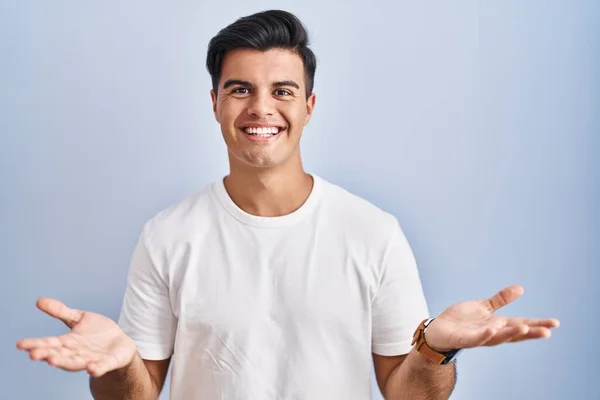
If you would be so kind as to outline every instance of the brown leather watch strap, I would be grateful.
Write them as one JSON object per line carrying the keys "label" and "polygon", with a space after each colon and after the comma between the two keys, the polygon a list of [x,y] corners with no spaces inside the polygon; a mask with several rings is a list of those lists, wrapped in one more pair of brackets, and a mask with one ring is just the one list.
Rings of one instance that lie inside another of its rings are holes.
{"label": "brown leather watch strap", "polygon": [[447,356],[432,349],[425,341],[425,334],[426,324],[428,321],[431,322],[432,318],[428,318],[423,320],[415,331],[413,337],[412,345],[415,345],[415,349],[420,353],[430,360],[436,364],[442,364],[443,361],[446,360]]}

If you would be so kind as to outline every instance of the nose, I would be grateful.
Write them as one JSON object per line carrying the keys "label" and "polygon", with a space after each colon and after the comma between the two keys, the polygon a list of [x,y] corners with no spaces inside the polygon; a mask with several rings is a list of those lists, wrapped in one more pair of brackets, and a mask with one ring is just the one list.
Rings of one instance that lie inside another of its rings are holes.
{"label": "nose", "polygon": [[273,97],[268,93],[258,92],[251,96],[247,111],[248,114],[261,118],[267,116],[273,115],[275,112],[275,105]]}

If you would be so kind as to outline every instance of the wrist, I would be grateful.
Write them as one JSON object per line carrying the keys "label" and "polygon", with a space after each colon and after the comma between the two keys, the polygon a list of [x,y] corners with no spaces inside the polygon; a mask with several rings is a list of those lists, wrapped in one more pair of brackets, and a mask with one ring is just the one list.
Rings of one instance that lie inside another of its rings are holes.
{"label": "wrist", "polygon": [[[455,358],[461,350],[452,348],[444,344],[439,341],[431,343],[431,338],[437,338],[443,336],[437,332],[434,324],[435,318],[427,318],[421,322],[421,323],[414,332],[412,344],[413,344],[416,351],[420,353],[435,364],[446,364],[454,360]],[[434,329],[430,330],[432,326]]]}
{"label": "wrist", "polygon": [[128,373],[131,371],[135,371],[139,369],[143,365],[143,361],[140,356],[136,349],[131,359],[122,367],[118,369],[120,371],[124,373]]}
{"label": "wrist", "polygon": [[432,336],[430,333],[428,336],[428,329],[426,329],[423,334],[425,343],[433,350],[439,353],[446,353],[455,350],[455,349],[436,344],[432,344],[431,340],[430,340]]}
{"label": "wrist", "polygon": [[430,322],[423,331],[423,335],[425,343],[433,350],[440,353],[445,353],[450,352],[455,350],[457,348],[451,347],[439,340],[439,338],[446,336],[439,333],[436,318],[430,318]]}
{"label": "wrist", "polygon": [[[144,366],[143,361],[137,350],[137,347],[132,343],[133,348],[128,350],[122,349],[117,353],[114,354],[114,357],[119,360],[116,366],[110,370],[105,373],[109,374],[115,377],[123,378],[132,375],[136,375],[141,369]],[[126,354],[125,358],[122,356]]]}

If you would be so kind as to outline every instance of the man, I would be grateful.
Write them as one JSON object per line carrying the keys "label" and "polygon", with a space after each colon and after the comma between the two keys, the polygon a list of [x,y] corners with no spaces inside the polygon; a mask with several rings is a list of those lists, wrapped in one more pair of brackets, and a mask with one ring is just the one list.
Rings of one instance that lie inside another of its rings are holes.
{"label": "man", "polygon": [[171,399],[370,399],[370,367],[374,364],[378,385],[386,399],[448,399],[455,385],[454,357],[460,349],[548,337],[557,320],[496,317],[493,312],[523,294],[520,285],[507,288],[488,299],[458,303],[430,320],[414,256],[396,219],[368,202],[303,169],[299,141],[316,105],[313,86],[316,64],[304,27],[293,15],[282,11],[268,11],[242,18],[220,32],[209,44],[207,64],[214,85],[211,93],[213,109],[228,150],[230,174],[156,215],[145,224],[132,258],[126,293],[118,324],[98,314],[71,309],[56,300],[43,298],[36,303],[41,310],[63,321],[72,331],[61,337],[20,340],[18,347],[29,352],[30,357],[70,371],[86,370],[90,375],[90,388],[95,399],[157,399],[169,368],[172,364]]}

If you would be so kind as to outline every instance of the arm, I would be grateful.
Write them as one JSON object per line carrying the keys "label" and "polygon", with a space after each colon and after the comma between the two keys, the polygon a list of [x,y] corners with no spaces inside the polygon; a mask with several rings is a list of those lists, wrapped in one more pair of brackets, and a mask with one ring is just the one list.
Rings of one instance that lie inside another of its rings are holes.
{"label": "arm", "polygon": [[150,228],[149,224],[146,224],[133,254],[126,288],[118,324],[127,336],[135,343],[136,353],[128,367],[120,369],[105,377],[92,379],[90,383],[90,389],[97,400],[119,399],[136,400],[157,399],[164,384],[173,352],[177,320],[172,311],[167,266],[160,261],[162,257],[153,257],[152,250],[160,252],[160,246],[153,246],[147,233]]}
{"label": "arm", "polygon": [[164,383],[173,349],[176,320],[171,311],[169,297],[169,287],[165,280],[164,271],[153,264],[147,250],[142,236],[134,253],[119,325],[111,319],[100,314],[70,308],[56,299],[41,298],[35,303],[39,309],[52,317],[62,321],[70,330],[67,334],[53,337],[27,338],[17,341],[17,348],[28,352],[31,360],[44,361],[53,366],[68,371],[86,371],[91,375],[90,388],[95,399],[157,399]]}
{"label": "arm", "polygon": [[[523,288],[517,284],[503,289],[490,298],[463,302],[452,305],[431,322],[425,332],[425,341],[432,350],[442,354],[454,349],[463,349],[484,346],[495,346],[505,343],[514,343],[532,339],[549,338],[552,329],[559,326],[559,321],[553,318],[543,319],[535,319],[495,316],[494,312],[517,299],[523,294]],[[387,400],[406,399],[448,399],[452,392],[456,381],[455,361],[445,365],[438,365],[413,348],[407,356],[385,357],[374,355],[375,368],[380,388]]]}
{"label": "arm", "polygon": [[163,387],[170,363],[170,359],[156,361],[148,360],[143,360],[137,352],[131,363],[126,367],[106,373],[100,377],[90,377],[90,387],[94,400],[110,400],[117,399],[136,400],[157,399]]}
{"label": "arm", "polygon": [[435,399],[448,397],[437,397],[439,387],[447,387],[443,392],[450,392],[454,385],[453,371],[448,372],[448,368],[437,369],[435,365],[428,365],[425,358],[411,350],[414,331],[421,321],[430,316],[422,287],[415,258],[408,242],[398,223],[394,221],[391,232],[386,235],[388,239],[380,263],[380,284],[372,305],[372,322],[373,338],[372,349],[375,371],[379,388],[385,399]]}
{"label": "arm", "polygon": [[399,400],[403,399],[418,400],[445,400],[449,398],[456,384],[456,372],[455,361],[445,365],[437,365],[427,359],[413,349],[407,355],[395,356],[387,356],[373,355],[377,381],[382,394],[386,400]]}
{"label": "arm", "polygon": [[[380,390],[387,400],[398,399],[448,399],[456,383],[456,371],[454,362],[447,365],[437,365],[412,347],[413,336],[421,321],[429,315],[416,264],[412,251],[399,225],[396,222],[380,263],[380,284],[372,305],[373,354],[375,370]],[[488,299],[463,302],[451,306],[433,320],[424,334],[426,343],[435,351],[442,353],[455,349],[463,349],[484,346],[493,346],[503,343],[550,337],[550,330],[560,325],[556,319],[540,319],[512,318],[493,316],[494,312],[522,295],[523,288],[517,285],[503,289]]]}
{"label": "arm", "polygon": [[168,281],[164,265],[152,257],[147,233],[150,226],[146,224],[140,236],[132,257],[126,288],[118,324],[125,334],[135,345],[135,354],[125,363],[125,367],[116,369],[101,376],[91,374],[90,387],[94,399],[99,400],[123,399],[128,400],[153,400],[157,399],[163,387],[169,367],[173,349],[176,321],[171,309]]}
{"label": "arm", "polygon": [[18,348],[28,352],[31,360],[44,361],[53,366],[68,371],[85,371],[91,375],[90,388],[95,399],[135,399],[144,400],[157,398],[163,385],[169,366],[170,358],[157,361],[142,360],[133,341],[111,319],[96,313],[72,309],[56,299],[40,298],[36,303],[38,308],[53,317],[60,320],[71,330],[62,336],[21,339],[17,344]]}

